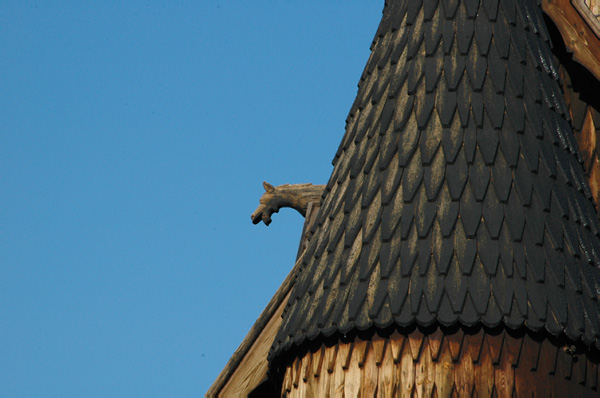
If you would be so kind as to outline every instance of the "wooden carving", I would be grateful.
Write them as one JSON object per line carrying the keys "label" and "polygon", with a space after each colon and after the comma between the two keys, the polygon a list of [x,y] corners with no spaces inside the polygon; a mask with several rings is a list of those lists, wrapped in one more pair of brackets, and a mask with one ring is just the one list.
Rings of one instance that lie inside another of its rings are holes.
{"label": "wooden carving", "polygon": [[561,34],[568,51],[573,53],[573,58],[589,70],[600,81],[600,20],[596,14],[598,11],[598,0],[542,0],[542,9],[555,23]]}
{"label": "wooden carving", "polygon": [[309,203],[320,201],[325,185],[299,184],[290,185],[290,184],[281,185],[274,187],[266,182],[262,182],[266,192],[262,196],[258,207],[251,216],[252,222],[257,225],[261,220],[268,226],[271,222],[271,215],[278,212],[282,207],[290,207],[296,209],[302,216],[306,216],[306,211]]}
{"label": "wooden carving", "polygon": [[572,0],[572,3],[588,25],[596,35],[596,36],[600,37],[600,0]]}

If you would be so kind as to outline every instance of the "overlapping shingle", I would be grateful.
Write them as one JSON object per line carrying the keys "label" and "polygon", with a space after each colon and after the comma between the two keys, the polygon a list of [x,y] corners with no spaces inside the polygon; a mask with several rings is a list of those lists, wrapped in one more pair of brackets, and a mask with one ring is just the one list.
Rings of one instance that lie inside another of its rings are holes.
{"label": "overlapping shingle", "polygon": [[[560,94],[557,69],[551,58],[549,35],[535,0],[388,0],[347,124],[346,133],[334,160],[334,168],[313,233],[303,259],[303,267],[290,297],[270,355],[272,360],[294,345],[323,336],[376,327],[441,324],[483,325],[542,330],[600,348],[599,294],[600,290],[600,229],[566,110],[578,107],[572,100],[568,109]],[[584,111],[589,120],[600,116]]]}

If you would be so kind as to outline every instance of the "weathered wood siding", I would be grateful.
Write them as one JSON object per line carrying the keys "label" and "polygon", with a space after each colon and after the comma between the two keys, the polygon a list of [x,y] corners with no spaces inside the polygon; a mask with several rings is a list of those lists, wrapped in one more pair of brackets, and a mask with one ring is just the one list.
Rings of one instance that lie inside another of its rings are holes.
{"label": "weathered wood siding", "polygon": [[598,364],[596,359],[592,359],[567,347],[557,347],[548,340],[537,340],[528,335],[513,337],[508,333],[490,334],[481,330],[474,334],[465,334],[461,330],[451,335],[444,335],[440,330],[427,336],[416,330],[407,336],[397,332],[386,338],[375,337],[371,340],[355,339],[351,342],[327,347],[323,346],[297,359],[286,368],[282,386],[282,397],[506,397],[598,397]]}

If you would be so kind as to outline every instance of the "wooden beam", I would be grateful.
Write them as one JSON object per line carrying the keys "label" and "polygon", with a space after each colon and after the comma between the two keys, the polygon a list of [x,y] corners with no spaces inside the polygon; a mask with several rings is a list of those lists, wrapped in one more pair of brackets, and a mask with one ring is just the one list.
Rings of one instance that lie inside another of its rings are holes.
{"label": "wooden beam", "polygon": [[299,252],[294,266],[242,342],[205,395],[208,398],[236,396],[245,396],[266,379],[268,366],[267,355],[280,324],[282,320],[281,316],[301,265],[303,250],[306,246],[307,232],[315,221],[320,207],[318,203],[310,203],[307,207],[307,211],[301,239]]}
{"label": "wooden beam", "polygon": [[564,42],[568,50],[573,53],[573,58],[587,69],[600,81],[600,37],[596,35],[594,31],[583,18],[573,5],[570,0],[542,0],[542,9],[555,23],[561,34]]}

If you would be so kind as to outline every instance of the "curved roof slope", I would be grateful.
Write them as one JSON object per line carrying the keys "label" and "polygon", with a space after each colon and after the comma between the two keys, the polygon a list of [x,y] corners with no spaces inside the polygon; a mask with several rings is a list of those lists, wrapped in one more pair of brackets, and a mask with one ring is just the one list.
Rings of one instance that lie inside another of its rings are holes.
{"label": "curved roof slope", "polygon": [[585,178],[553,61],[548,35],[539,7],[531,0],[388,0],[352,110],[310,243],[304,257],[304,268],[297,279],[269,358],[273,359],[295,344],[338,333],[397,325],[480,325],[543,330],[600,347],[599,303],[600,261],[599,225]]}

